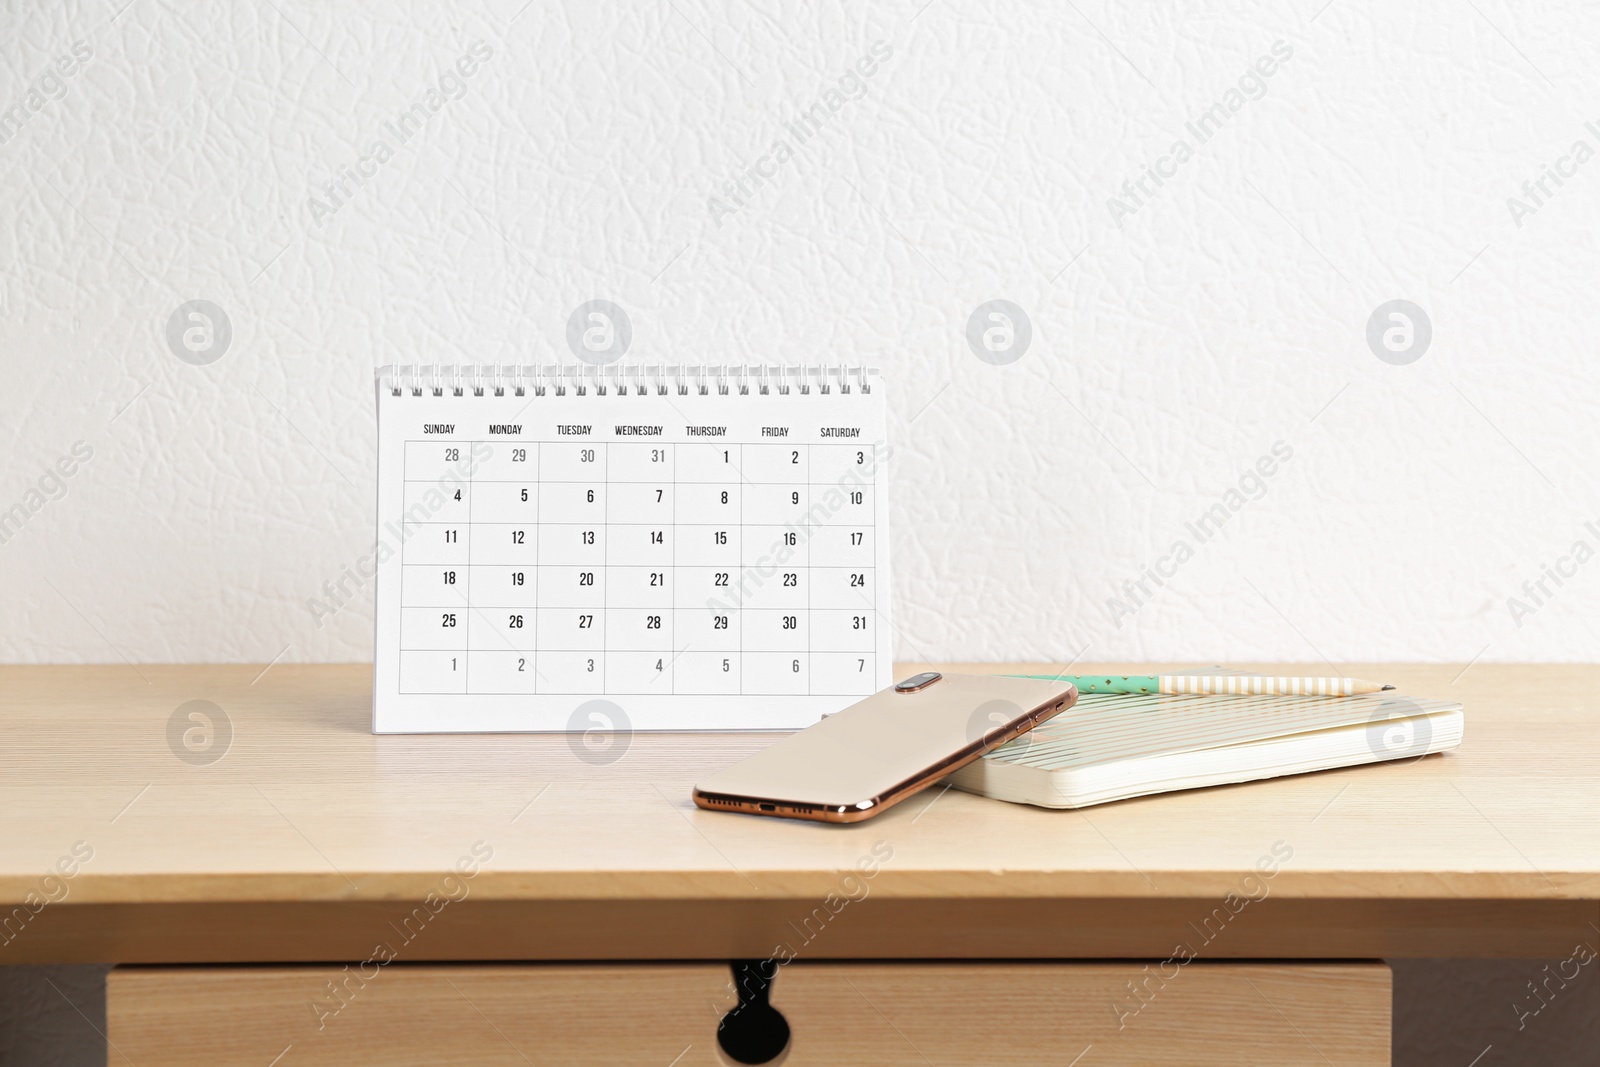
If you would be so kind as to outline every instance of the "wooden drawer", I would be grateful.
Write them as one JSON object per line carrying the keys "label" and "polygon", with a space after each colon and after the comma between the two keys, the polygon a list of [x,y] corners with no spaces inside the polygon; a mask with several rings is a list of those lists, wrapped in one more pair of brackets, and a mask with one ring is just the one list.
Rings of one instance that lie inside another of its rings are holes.
{"label": "wooden drawer", "polygon": [[[1134,963],[863,963],[795,962],[779,970],[770,997],[792,1030],[787,1051],[777,1061],[793,1067],[1080,1064],[1084,1067],[1144,1063],[1377,1065],[1390,1063],[1390,972],[1384,963],[1191,963],[1185,966]],[[118,967],[108,977],[107,1010],[110,1063],[300,1067],[322,1064],[430,1065],[450,1062],[495,1065],[594,1064],[721,1067],[731,1062],[718,1047],[718,1022],[738,1002],[729,965],[698,963],[593,964],[192,967]]]}

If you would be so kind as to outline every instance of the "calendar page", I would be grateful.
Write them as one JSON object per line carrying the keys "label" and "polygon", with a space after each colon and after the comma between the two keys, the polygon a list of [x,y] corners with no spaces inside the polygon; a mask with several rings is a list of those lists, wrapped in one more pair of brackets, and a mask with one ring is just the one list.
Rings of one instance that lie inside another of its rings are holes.
{"label": "calendar page", "polygon": [[801,729],[890,684],[885,414],[876,373],[852,369],[629,374],[614,368],[385,368],[379,371],[378,555],[374,732]]}

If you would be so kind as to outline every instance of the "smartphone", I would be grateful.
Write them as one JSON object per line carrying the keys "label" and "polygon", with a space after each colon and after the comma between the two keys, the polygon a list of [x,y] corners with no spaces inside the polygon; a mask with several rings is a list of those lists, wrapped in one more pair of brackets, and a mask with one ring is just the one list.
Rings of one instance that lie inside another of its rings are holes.
{"label": "smartphone", "polygon": [[841,823],[859,822],[876,815],[1075,704],[1078,690],[1069,682],[988,675],[956,675],[924,671],[834,714],[701,782],[692,790],[695,804],[703,809]]}

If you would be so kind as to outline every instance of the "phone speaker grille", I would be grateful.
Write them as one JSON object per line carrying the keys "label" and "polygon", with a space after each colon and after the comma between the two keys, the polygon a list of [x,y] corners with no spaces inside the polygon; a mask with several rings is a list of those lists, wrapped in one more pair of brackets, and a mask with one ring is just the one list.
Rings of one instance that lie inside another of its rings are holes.
{"label": "phone speaker grille", "polygon": [[774,801],[754,803],[714,796],[702,796],[703,802],[710,806],[742,811],[752,810],[759,807],[761,811],[796,814],[814,814],[823,810],[823,806],[802,802]]}

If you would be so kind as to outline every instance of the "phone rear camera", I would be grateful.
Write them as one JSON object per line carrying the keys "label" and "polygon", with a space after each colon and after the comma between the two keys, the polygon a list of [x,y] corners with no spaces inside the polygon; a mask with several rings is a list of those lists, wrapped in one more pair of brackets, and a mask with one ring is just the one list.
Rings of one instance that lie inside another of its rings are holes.
{"label": "phone rear camera", "polygon": [[939,672],[924,672],[912,676],[901,681],[894,686],[896,691],[902,693],[909,693],[918,691],[934,683],[942,677]]}

